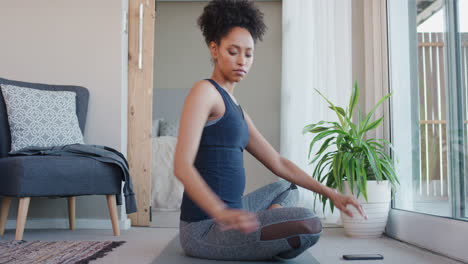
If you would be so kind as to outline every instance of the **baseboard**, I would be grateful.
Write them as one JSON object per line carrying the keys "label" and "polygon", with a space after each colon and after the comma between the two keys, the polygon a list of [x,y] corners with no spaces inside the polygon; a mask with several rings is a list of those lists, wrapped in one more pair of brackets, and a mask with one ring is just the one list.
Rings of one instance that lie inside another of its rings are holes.
{"label": "baseboard", "polygon": [[[69,229],[69,223],[67,218],[42,218],[40,219],[27,219],[25,229]],[[112,229],[111,219],[76,219],[75,226],[76,229]],[[120,219],[119,224],[120,230],[126,230],[130,229],[131,225],[131,220],[127,218],[125,219]],[[8,220],[6,224],[6,229],[16,229],[16,220]]]}

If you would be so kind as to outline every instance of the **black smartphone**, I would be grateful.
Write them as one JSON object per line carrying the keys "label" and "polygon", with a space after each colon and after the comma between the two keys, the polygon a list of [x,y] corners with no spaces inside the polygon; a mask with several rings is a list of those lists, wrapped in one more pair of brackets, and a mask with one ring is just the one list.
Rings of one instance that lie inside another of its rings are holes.
{"label": "black smartphone", "polygon": [[344,256],[343,254],[343,259],[348,260],[379,260],[383,259],[383,256],[380,254],[345,254]]}

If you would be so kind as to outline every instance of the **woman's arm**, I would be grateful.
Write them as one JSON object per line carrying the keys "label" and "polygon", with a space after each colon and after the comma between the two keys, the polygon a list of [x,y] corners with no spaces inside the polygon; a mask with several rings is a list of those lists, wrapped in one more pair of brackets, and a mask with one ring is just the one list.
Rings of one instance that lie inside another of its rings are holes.
{"label": "woman's arm", "polygon": [[216,90],[206,81],[200,81],[193,86],[185,101],[179,126],[178,137],[174,158],[174,174],[182,183],[188,196],[202,209],[210,216],[218,222],[224,225],[228,229],[234,228],[246,232],[250,232],[256,229],[258,225],[255,216],[243,211],[227,209],[224,203],[211,189],[201,176],[193,165],[199,145],[203,129],[207,119],[216,103],[217,97]]}
{"label": "woman's arm", "polygon": [[246,149],[258,160],[276,175],[284,179],[297,185],[330,198],[336,207],[352,217],[352,214],[350,210],[346,208],[346,204],[351,204],[356,207],[362,216],[366,218],[365,214],[360,204],[351,196],[345,196],[322,184],[310,176],[291,161],[281,156],[261,134],[255,126],[249,115],[244,110],[244,115],[249,128],[249,141]]}
{"label": "woman's arm", "polygon": [[181,181],[184,186],[185,190],[192,200],[211,216],[215,215],[219,211],[225,207],[224,203],[218,198],[201,177],[193,165],[199,144],[203,127],[212,109],[214,97],[211,92],[211,88],[202,81],[194,85],[185,100],[180,121],[178,135],[177,143],[174,156],[174,175]]}

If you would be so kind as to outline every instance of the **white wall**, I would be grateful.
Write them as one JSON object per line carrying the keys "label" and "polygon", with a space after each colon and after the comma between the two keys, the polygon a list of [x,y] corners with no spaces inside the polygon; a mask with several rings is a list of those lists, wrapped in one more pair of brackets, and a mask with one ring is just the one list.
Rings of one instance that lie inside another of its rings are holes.
{"label": "white wall", "polygon": [[[210,61],[210,55],[201,32],[197,26],[196,21],[207,2],[157,2],[155,33],[155,59],[154,88],[189,89],[197,80],[211,77],[212,69]],[[280,100],[281,78],[282,28],[281,19],[282,12],[281,2],[256,2],[265,17],[265,22],[268,27],[263,42],[258,42],[255,48],[255,60],[252,68],[246,79],[237,85],[235,91],[235,97],[245,110],[252,118],[260,131],[275,149],[279,150],[280,130]],[[247,181],[246,193],[276,180],[276,176],[267,169],[247,152],[244,152]]]}
{"label": "white wall", "polygon": [[[0,76],[8,79],[53,84],[67,84],[84,86],[90,90],[90,98],[85,135],[85,143],[109,146],[126,153],[126,136],[127,124],[126,93],[127,87],[125,79],[127,69],[125,36],[122,32],[122,17],[127,1],[105,0],[96,1],[90,0],[60,0],[37,0],[33,1],[21,0],[0,0],[0,31],[2,35],[0,47]],[[33,199],[30,206],[29,217],[67,217],[66,199]],[[109,218],[104,195],[99,197],[79,197],[77,204],[77,218]],[[16,206],[12,205],[10,219],[16,219]]]}

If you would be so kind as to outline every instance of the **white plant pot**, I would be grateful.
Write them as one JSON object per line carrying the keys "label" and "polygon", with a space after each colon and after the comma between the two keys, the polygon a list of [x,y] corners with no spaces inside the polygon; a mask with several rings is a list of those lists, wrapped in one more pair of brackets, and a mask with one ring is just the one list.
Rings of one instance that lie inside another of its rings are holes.
{"label": "white plant pot", "polygon": [[[361,193],[358,199],[368,217],[367,221],[362,217],[354,206],[348,204],[347,208],[354,214],[352,218],[342,212],[340,212],[346,235],[358,238],[376,238],[381,236],[384,231],[387,222],[391,199],[391,189],[388,181],[382,181],[378,183],[375,181],[367,181],[367,193],[368,199],[367,203]],[[344,182],[343,188],[344,194],[356,197],[357,189],[354,185],[354,196],[351,192],[348,182]]]}

